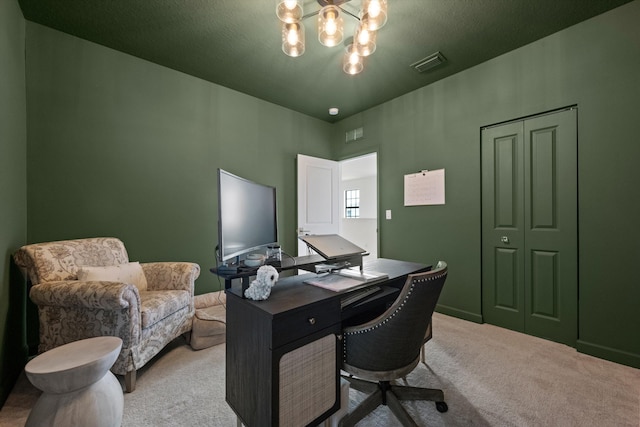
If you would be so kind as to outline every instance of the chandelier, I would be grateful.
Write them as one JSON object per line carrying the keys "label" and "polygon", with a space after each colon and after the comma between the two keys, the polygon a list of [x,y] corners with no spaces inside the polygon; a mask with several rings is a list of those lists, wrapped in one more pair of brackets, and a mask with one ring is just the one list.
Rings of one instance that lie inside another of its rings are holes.
{"label": "chandelier", "polygon": [[307,14],[303,13],[303,0],[277,0],[276,14],[282,23],[282,49],[285,54],[292,57],[301,56],[305,51],[305,31],[302,21],[317,14],[317,27],[318,39],[321,44],[328,47],[337,46],[343,42],[343,15],[346,15],[358,21],[352,40],[347,44],[343,60],[343,69],[345,73],[353,75],[361,72],[364,67],[364,58],[374,53],[376,46],[376,38],[377,30],[384,26],[387,20],[387,0],[362,0],[362,5],[358,15],[351,13],[340,6],[352,0],[316,0],[322,9]]}

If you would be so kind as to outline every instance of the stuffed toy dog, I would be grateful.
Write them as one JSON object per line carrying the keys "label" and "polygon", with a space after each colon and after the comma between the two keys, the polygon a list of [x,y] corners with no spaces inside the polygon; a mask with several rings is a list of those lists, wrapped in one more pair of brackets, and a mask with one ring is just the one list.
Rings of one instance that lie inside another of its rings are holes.
{"label": "stuffed toy dog", "polygon": [[269,296],[272,288],[277,282],[279,275],[276,269],[272,266],[264,265],[257,270],[257,276],[256,278],[245,291],[245,297],[254,300],[266,300]]}

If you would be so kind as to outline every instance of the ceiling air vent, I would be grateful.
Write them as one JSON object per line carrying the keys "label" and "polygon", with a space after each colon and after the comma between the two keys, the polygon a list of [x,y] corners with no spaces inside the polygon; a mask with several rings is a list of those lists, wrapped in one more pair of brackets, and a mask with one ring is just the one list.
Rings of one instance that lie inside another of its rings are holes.
{"label": "ceiling air vent", "polygon": [[439,52],[437,52],[424,58],[410,65],[420,73],[427,71],[436,67],[446,62],[446,58]]}
{"label": "ceiling air vent", "polygon": [[360,127],[346,132],[345,137],[345,142],[347,143],[355,141],[360,139],[363,138],[363,129],[364,128]]}

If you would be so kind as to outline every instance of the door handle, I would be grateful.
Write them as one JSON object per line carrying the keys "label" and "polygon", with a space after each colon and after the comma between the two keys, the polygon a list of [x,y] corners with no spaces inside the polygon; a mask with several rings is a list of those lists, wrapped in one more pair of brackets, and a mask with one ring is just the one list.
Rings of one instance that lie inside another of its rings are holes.
{"label": "door handle", "polygon": [[506,236],[502,236],[501,238],[501,242],[505,244],[509,244],[510,242],[508,237]]}

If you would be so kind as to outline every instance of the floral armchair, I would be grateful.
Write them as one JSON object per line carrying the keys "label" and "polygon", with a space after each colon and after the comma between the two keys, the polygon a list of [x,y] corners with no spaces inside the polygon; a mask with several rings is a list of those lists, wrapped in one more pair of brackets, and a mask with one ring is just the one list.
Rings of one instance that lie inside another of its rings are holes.
{"label": "floral armchair", "polygon": [[38,351],[41,353],[69,342],[96,336],[117,336],[123,340],[122,350],[110,371],[125,376],[125,387],[128,393],[135,389],[136,370],[142,367],[176,337],[191,330],[194,311],[194,283],[201,271],[197,263],[184,262],[130,263],[123,243],[119,239],[107,237],[50,242],[23,246],[13,255],[16,263],[31,284],[29,296],[38,307],[40,332]]}

